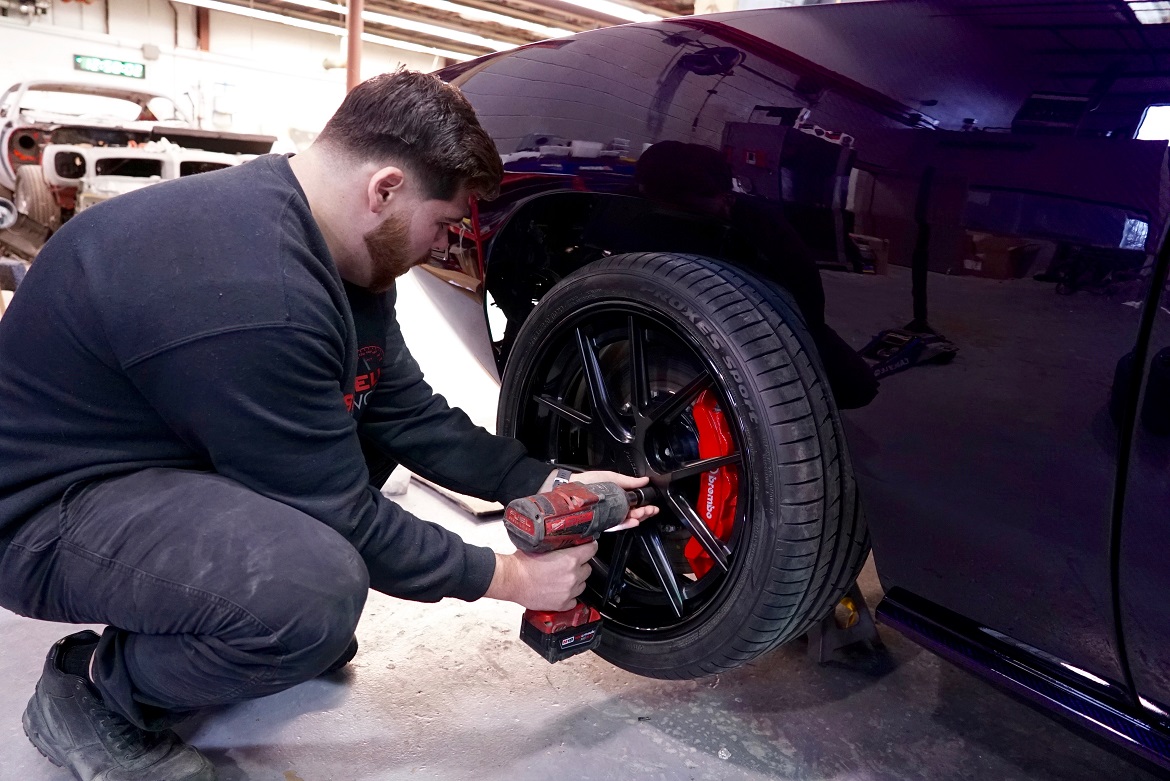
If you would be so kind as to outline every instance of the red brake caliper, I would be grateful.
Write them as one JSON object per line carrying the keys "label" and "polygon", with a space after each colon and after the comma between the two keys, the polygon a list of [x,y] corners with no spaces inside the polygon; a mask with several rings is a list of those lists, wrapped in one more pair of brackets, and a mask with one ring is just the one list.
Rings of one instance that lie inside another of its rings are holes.
{"label": "red brake caliper", "polygon": [[[724,466],[702,474],[696,509],[699,516],[715,536],[725,543],[729,540],[734,522],[738,491],[738,474],[735,466]],[[734,453],[734,445],[729,427],[713,392],[706,390],[699,395],[691,410],[697,428],[699,458],[704,459],[728,455]],[[686,543],[684,553],[697,577],[703,577],[715,563],[695,538]]]}

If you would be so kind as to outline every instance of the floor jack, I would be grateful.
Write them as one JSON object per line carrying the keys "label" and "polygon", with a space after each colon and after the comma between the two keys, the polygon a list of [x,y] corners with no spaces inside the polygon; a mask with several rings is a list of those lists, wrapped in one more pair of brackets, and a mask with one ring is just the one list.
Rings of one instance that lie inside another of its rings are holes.
{"label": "floor jack", "polygon": [[812,627],[806,634],[808,641],[808,656],[810,660],[822,664],[830,660],[836,650],[858,643],[864,643],[873,651],[884,647],[872,616],[859,586],[856,581],[832,612]]}
{"label": "floor jack", "polygon": [[917,225],[917,234],[911,260],[913,320],[905,326],[881,331],[858,353],[870,364],[874,377],[879,378],[923,364],[943,364],[951,362],[958,352],[958,347],[933,329],[928,322],[927,292],[931,227],[928,217],[935,170],[929,166],[923,171],[915,207],[915,221]]}
{"label": "floor jack", "polygon": [[884,330],[858,352],[870,365],[875,378],[880,379],[887,375],[908,369],[914,366],[929,363],[941,364],[951,362],[959,349],[944,337],[931,331],[915,331],[913,322],[905,328]]}

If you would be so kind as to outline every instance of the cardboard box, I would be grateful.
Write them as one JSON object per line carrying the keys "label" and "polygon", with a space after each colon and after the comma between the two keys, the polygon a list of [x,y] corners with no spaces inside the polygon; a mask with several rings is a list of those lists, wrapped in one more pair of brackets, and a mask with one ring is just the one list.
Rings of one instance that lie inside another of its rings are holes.
{"label": "cardboard box", "polygon": [[1041,243],[1031,241],[1018,237],[972,231],[968,231],[969,240],[966,253],[958,270],[961,274],[1001,280],[1021,278],[1027,274],[1043,247]]}
{"label": "cardboard box", "polygon": [[857,248],[865,264],[873,269],[873,273],[883,275],[887,273],[889,264],[889,249],[890,243],[888,239],[859,234],[850,233],[849,238]]}

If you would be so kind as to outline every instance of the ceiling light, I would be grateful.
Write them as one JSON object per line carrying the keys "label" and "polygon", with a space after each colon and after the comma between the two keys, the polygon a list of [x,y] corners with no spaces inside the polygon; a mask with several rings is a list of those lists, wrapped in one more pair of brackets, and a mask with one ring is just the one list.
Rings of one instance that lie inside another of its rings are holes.
{"label": "ceiling light", "polygon": [[1161,24],[1170,22],[1170,2],[1163,0],[1127,0],[1130,8],[1141,23],[1146,24]]}
{"label": "ceiling light", "polygon": [[664,12],[657,14],[646,13],[636,9],[611,0],[562,0],[566,3],[608,16],[632,22],[642,22],[657,21],[669,15]]}
{"label": "ceiling light", "polygon": [[[371,11],[363,11],[363,20],[407,30],[497,51],[515,48],[516,44],[492,39],[441,26]],[[347,14],[347,7],[325,0],[282,0],[285,2],[313,9],[342,14]]]}
{"label": "ceiling light", "polygon": [[1152,702],[1147,700],[1144,698],[1139,696],[1139,703],[1144,707],[1164,717],[1170,716],[1167,712]]}
{"label": "ceiling light", "polygon": [[469,21],[488,22],[523,30],[548,38],[554,38],[572,34],[574,31],[562,28],[547,26],[499,13],[462,5],[448,0],[405,0],[405,2],[431,9],[453,13]]}
{"label": "ceiling light", "polygon": [[362,33],[363,41],[420,53],[429,54],[461,62],[474,59],[476,55],[442,49],[377,35],[369,33]]}
{"label": "ceiling light", "polygon": [[1139,140],[1159,140],[1170,141],[1170,105],[1162,104],[1155,104],[1147,107],[1139,124],[1135,137]]}
{"label": "ceiling light", "polygon": [[[173,0],[178,3],[285,25],[341,37],[346,32],[342,27],[297,18],[275,13],[213,0]],[[475,55],[457,52],[367,33],[363,33],[362,40],[367,42],[459,61],[471,60]]]}
{"label": "ceiling light", "polygon": [[1060,665],[1064,668],[1093,682],[1103,686],[1109,686],[1110,682],[1084,670],[1078,668],[1062,661]]}

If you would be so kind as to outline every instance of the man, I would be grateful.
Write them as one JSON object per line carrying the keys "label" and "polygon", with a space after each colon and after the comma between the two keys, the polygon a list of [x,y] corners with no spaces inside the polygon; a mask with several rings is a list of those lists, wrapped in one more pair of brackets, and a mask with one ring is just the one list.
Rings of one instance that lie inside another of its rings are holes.
{"label": "man", "polygon": [[[231,169],[158,185],[83,211],[58,232],[39,255],[0,327],[0,606],[37,619],[109,625],[100,636],[78,632],[53,646],[22,723],[39,751],[81,779],[213,779],[211,763],[167,729],[193,709],[259,697],[305,681],[353,656],[353,632],[369,588],[412,600],[498,598],[536,609],[564,609],[582,591],[594,545],[538,556],[492,554],[406,512],[382,496],[377,487],[397,461],[457,491],[504,501],[550,487],[555,475],[514,440],[492,436],[433,394],[404,344],[394,314],[393,280],[424,259],[464,215],[470,194],[493,198],[503,171],[493,144],[458,91],[429,76],[402,71],[370,80],[351,92],[312,148],[294,158],[267,156]],[[646,481],[595,471],[572,477],[638,486]],[[632,511],[631,525],[655,511]]]}

